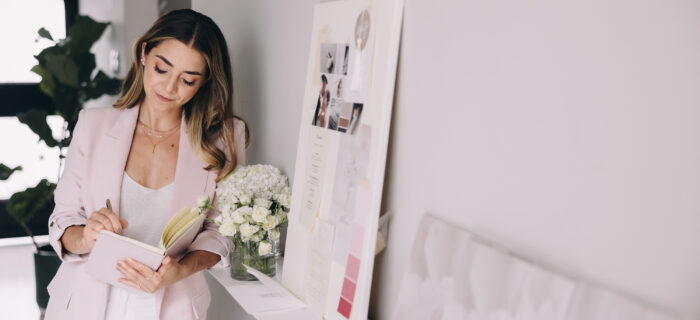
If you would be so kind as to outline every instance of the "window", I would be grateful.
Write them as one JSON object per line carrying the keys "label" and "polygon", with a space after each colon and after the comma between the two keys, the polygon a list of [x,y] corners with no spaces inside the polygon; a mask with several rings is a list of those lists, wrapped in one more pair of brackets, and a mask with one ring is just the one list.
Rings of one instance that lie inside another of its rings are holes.
{"label": "window", "polygon": [[[53,183],[57,182],[59,166],[59,148],[50,148],[42,142],[38,143],[38,136],[31,131],[28,126],[19,122],[16,117],[0,117],[0,133],[6,138],[0,139],[0,150],[4,150],[0,155],[0,162],[12,168],[18,165],[22,166],[24,170],[14,172],[10,179],[0,182],[0,199],[8,199],[14,193],[36,185],[40,180],[45,178]],[[54,133],[55,138],[59,137],[64,120],[59,116],[50,116],[47,122]]]}
{"label": "window", "polygon": [[[0,41],[5,44],[0,62],[0,117],[0,157],[0,162],[10,167],[21,165],[24,170],[14,173],[7,181],[0,181],[0,199],[7,199],[14,193],[35,185],[44,177],[55,183],[58,175],[58,148],[48,148],[43,142],[38,143],[38,137],[15,117],[16,113],[32,109],[41,109],[53,113],[52,101],[40,91],[38,85],[40,77],[29,70],[37,63],[34,56],[44,48],[52,45],[51,41],[39,37],[37,31],[42,27],[48,30],[55,40],[65,38],[67,27],[71,25],[77,12],[77,0],[0,0]],[[64,122],[59,116],[53,116],[47,121],[57,139]]]}
{"label": "window", "polygon": [[46,39],[35,41],[38,37],[37,31],[42,27],[46,28],[55,39],[63,39],[66,33],[64,0],[0,0],[0,30],[3,30],[2,43],[9,44],[3,52],[3,56],[0,60],[0,83],[37,83],[41,80],[39,76],[29,70],[38,62],[33,56],[37,54],[43,49],[51,45],[50,41]]}

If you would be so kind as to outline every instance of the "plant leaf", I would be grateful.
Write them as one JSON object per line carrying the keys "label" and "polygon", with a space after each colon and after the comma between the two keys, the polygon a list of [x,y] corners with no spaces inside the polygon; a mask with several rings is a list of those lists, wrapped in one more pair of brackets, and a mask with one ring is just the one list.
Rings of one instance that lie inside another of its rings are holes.
{"label": "plant leaf", "polygon": [[38,30],[38,32],[39,36],[50,40],[52,41],[54,40],[51,35],[49,31],[43,27]]}
{"label": "plant leaf", "polygon": [[35,187],[32,187],[20,192],[13,194],[6,205],[6,210],[19,224],[26,223],[35,215],[37,211],[45,205],[47,201],[52,200],[56,184],[48,182],[46,179],[42,179]]}
{"label": "plant leaf", "polygon": [[86,99],[93,99],[98,98],[105,94],[113,95],[119,93],[121,85],[121,80],[116,78],[112,78],[108,77],[105,73],[100,70],[89,84],[89,85],[86,89]]}
{"label": "plant leaf", "polygon": [[18,166],[14,168],[10,168],[5,165],[1,163],[0,164],[0,180],[6,180],[11,176],[14,171],[21,171],[23,167],[19,166]]}
{"label": "plant leaf", "polygon": [[68,47],[64,46],[61,42],[54,44],[53,46],[47,47],[44,49],[38,54],[34,56],[38,61],[40,65],[44,66],[45,68],[46,64],[46,56],[49,55],[68,55]]}
{"label": "plant leaf", "polygon": [[56,109],[56,113],[60,115],[67,121],[75,118],[82,107],[82,104],[78,97],[79,91],[74,88],[58,84],[55,90],[55,95],[53,99],[54,105]]}
{"label": "plant leaf", "polygon": [[46,121],[47,114],[45,111],[35,110],[30,110],[30,111],[23,113],[18,114],[17,116],[20,122],[25,124],[35,133],[39,136],[39,138],[45,142],[47,146],[51,147],[55,147],[59,144],[53,137],[51,129],[48,125]]}
{"label": "plant leaf", "polygon": [[68,31],[69,44],[74,50],[74,52],[88,52],[92,46],[101,36],[109,23],[96,22],[96,21],[87,16],[80,15],[76,17],[75,23]]}
{"label": "plant leaf", "polygon": [[53,78],[49,72],[40,65],[38,64],[30,70],[43,78],[42,79],[39,86],[41,91],[48,96],[52,98],[54,97],[55,87],[55,83]]}
{"label": "plant leaf", "polygon": [[96,67],[95,55],[89,51],[85,52],[77,52],[74,54],[73,59],[77,66],[79,71],[78,76],[78,80],[81,85],[81,87],[87,85],[88,81],[89,83],[93,72]]}
{"label": "plant leaf", "polygon": [[48,53],[44,55],[45,61],[44,67],[58,79],[62,83],[74,88],[79,88],[78,75],[78,67],[74,61],[68,55],[62,54]]}

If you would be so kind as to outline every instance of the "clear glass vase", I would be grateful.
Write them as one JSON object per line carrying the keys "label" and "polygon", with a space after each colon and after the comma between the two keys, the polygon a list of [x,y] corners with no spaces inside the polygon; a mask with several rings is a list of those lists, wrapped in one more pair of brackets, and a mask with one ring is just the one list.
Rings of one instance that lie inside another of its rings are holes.
{"label": "clear glass vase", "polygon": [[242,242],[240,239],[234,239],[234,251],[229,255],[230,263],[230,273],[232,278],[238,280],[247,281],[258,280],[252,274],[248,273],[243,265],[247,265],[271,277],[274,277],[276,273],[276,264],[274,251],[261,257],[258,253],[258,244],[251,241],[247,243]]}

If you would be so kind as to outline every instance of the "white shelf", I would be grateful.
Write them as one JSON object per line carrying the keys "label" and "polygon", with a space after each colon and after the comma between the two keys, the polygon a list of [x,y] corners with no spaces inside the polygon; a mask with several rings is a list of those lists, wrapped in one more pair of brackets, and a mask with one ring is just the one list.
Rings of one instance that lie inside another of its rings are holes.
{"label": "white shelf", "polygon": [[[308,308],[283,311],[274,307],[285,308],[281,306],[288,304],[288,300],[286,300],[282,297],[274,297],[277,295],[259,281],[243,281],[232,279],[230,275],[230,268],[216,268],[207,270],[208,275],[225,289],[228,294],[230,299],[234,300],[243,311],[256,310],[245,315],[252,319],[267,320],[288,319],[317,319]],[[281,282],[281,275],[283,259],[281,256],[276,260],[277,272],[273,279],[278,282]],[[266,304],[262,305],[260,302],[260,299],[264,299]],[[212,290],[219,294],[220,290]]]}
{"label": "white shelf", "polygon": [[[32,244],[32,240],[28,235],[23,237],[4,238],[0,239],[0,247],[6,247]],[[33,238],[39,245],[48,244],[49,240],[48,235],[40,235]]]}

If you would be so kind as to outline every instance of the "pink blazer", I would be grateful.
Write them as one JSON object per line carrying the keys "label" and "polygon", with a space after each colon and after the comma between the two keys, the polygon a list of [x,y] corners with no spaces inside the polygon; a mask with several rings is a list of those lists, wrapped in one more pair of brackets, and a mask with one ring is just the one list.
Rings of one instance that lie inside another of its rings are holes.
{"label": "pink blazer", "polygon": [[[119,208],[121,183],[139,112],[139,106],[124,110],[108,108],[85,109],[81,111],[66,158],[65,167],[54,194],[56,206],[49,220],[49,237],[50,243],[63,261],[56,275],[47,288],[50,298],[45,315],[47,320],[60,319],[104,319],[109,285],[93,279],[83,271],[89,254],[77,255],[64,253],[60,239],[67,227],[84,224],[91,213],[105,206],[105,200],[110,198],[113,208]],[[194,205],[197,197],[204,194],[214,197],[217,172],[204,170],[206,163],[199,159],[193,152],[186,134],[185,118],[183,113],[178,157],[174,182],[174,190],[170,213],[174,213],[183,207]],[[159,319],[204,319],[211,299],[203,274],[199,272],[155,293],[159,307]],[[205,250],[219,254],[222,259],[215,267],[228,267],[228,254],[233,248],[232,242],[219,234],[215,224],[207,222],[204,229],[194,238],[188,251]],[[235,119],[234,124],[237,163],[242,166],[245,162],[245,130],[243,121]],[[211,210],[210,219],[216,214]],[[218,141],[217,147],[221,148],[222,144]]]}

